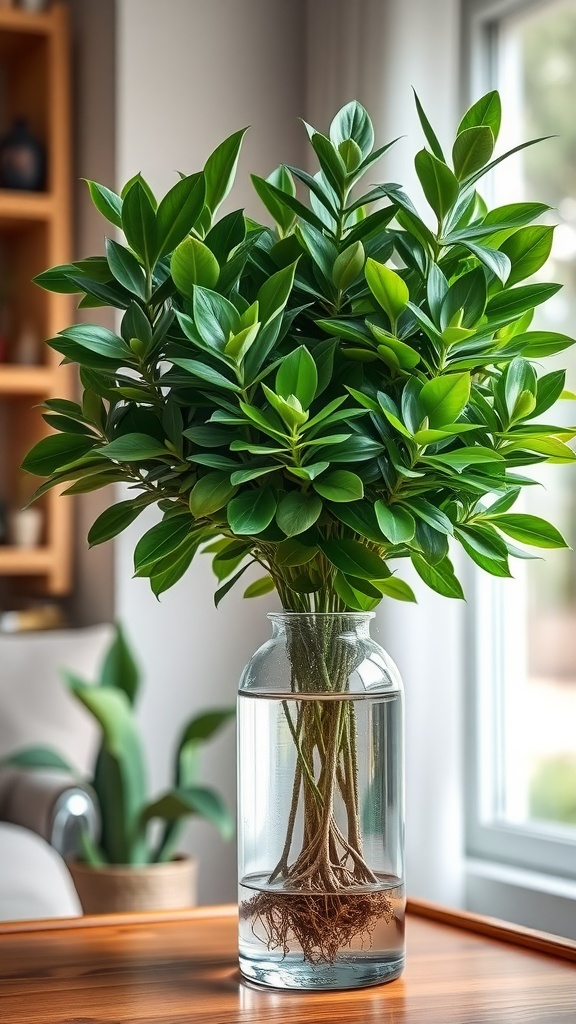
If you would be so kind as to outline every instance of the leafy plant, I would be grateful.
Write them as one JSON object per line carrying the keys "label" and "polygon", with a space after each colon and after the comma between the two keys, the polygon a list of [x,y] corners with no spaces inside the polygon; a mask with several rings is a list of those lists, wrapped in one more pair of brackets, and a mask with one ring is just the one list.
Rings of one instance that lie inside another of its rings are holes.
{"label": "leafy plant", "polygon": [[[423,219],[398,184],[383,184],[357,196],[359,182],[388,147],[375,149],[371,121],[361,105],[351,102],[336,115],[328,136],[306,126],[321,169],[314,175],[283,165],[265,179],[252,176],[256,190],[276,224],[270,229],[235,211],[215,222],[215,212],[232,185],[243,132],[231,136],[211,155],[203,171],[181,179],[158,204],[141,175],[128,182],[120,195],[89,181],[91,196],[99,211],[125,234],[126,245],[108,237],[105,255],[48,270],[36,280],[50,290],[82,293],[81,306],[110,305],[122,311],[120,333],[84,323],[66,328],[47,343],[79,366],[84,390],[81,404],[51,398],[43,404],[45,419],[57,432],[39,441],[23,462],[26,470],[48,478],[37,493],[64,482],[72,495],[126,480],[133,493],[100,515],[88,535],[92,545],[115,537],[151,503],[158,503],[164,516],[136,545],[135,568],[158,596],[182,577],[199,549],[212,553],[219,602],[250,564],[259,563],[267,574],[245,592],[254,597],[276,587],[285,609],[370,610],[385,596],[414,601],[409,585],[396,575],[396,561],[408,557],[427,586],[450,598],[463,596],[448,553],[451,540],[461,545],[473,561],[495,576],[510,576],[509,557],[529,557],[514,544],[564,547],[559,531],[540,518],[510,511],[522,487],[532,484],[523,469],[540,462],[573,462],[568,443],[575,431],[542,423],[542,416],[564,393],[564,371],[540,372],[541,361],[574,343],[565,335],[529,329],[534,309],[560,287],[531,278],[550,254],[553,227],[531,224],[548,208],[542,203],[515,203],[488,211],[476,188],[481,177],[505,156],[492,157],[500,123],[500,97],[491,92],[472,106],[460,123],[449,163],[418,100],[418,110],[428,145],[416,155],[415,166],[436,226]],[[296,197],[297,182],[309,190],[309,205]]]}
{"label": "leafy plant", "polygon": [[[95,545],[116,536],[150,504],[158,504],[163,516],[135,545],[135,570],[159,596],[184,574],[198,551],[211,553],[219,603],[252,564],[260,565],[265,574],[245,590],[248,598],[276,589],[286,610],[296,612],[370,611],[385,596],[412,602],[413,590],[397,573],[397,563],[408,558],[425,584],[448,598],[464,596],[449,554],[457,543],[477,565],[497,577],[511,576],[509,557],[530,557],[529,548],[566,546],[557,529],[539,517],[512,510],[521,489],[533,483],[525,468],[543,462],[572,463],[574,430],[541,421],[566,390],[563,370],[541,371],[542,361],[574,344],[566,335],[530,328],[534,310],[560,288],[534,277],[550,253],[553,227],[533,223],[549,209],[542,203],[515,203],[489,210],[476,188],[482,176],[509,154],[493,156],[501,120],[500,99],[493,91],[477,101],[462,117],[451,152],[446,154],[418,100],[417,107],[427,146],[417,153],[414,164],[430,211],[423,217],[399,184],[385,182],[362,193],[361,181],[389,147],[374,148],[373,123],[361,105],[352,101],[336,114],[327,135],[305,125],[319,168],[314,175],[288,164],[252,181],[275,226],[265,227],[236,210],[216,221],[215,212],[232,185],[243,132],[224,140],[201,172],[181,179],[159,203],[139,174],[118,195],[93,182],[88,183],[95,206],[125,237],[125,244],[108,238],[105,255],[48,270],[37,279],[44,288],[81,294],[80,306],[110,305],[122,311],[120,333],[85,324],[68,327],[48,344],[80,367],[82,403],[47,400],[44,418],[57,432],[41,440],[24,460],[24,468],[47,479],[36,493],[64,483],[70,495],[125,480],[130,495],[98,517],[88,540]],[[282,864],[278,879],[320,893],[339,849],[341,900],[325,901],[327,919],[315,916],[306,948],[322,959],[320,932],[335,925],[330,907],[338,906],[339,920],[349,919],[348,886],[364,883],[369,870],[363,859],[354,778],[344,767],[355,764],[356,734],[352,705],[335,729],[335,711],[320,706],[292,723],[297,762],[292,821],[303,807],[303,847],[295,862]],[[342,689],[342,671],[332,669],[330,624],[316,652],[291,649],[294,692]],[[292,923],[272,898],[266,923],[271,943],[280,946]],[[349,834],[343,848],[334,813],[334,793],[349,812]],[[317,819],[327,843],[316,856]]]}
{"label": "leafy plant", "polygon": [[[203,744],[215,735],[234,713],[232,708],[210,710],[194,718],[184,728],[176,751],[173,788],[151,802],[147,793],[144,754],[134,715],[133,706],[139,690],[139,671],[119,627],[103,663],[97,684],[89,684],[70,674],[65,675],[71,692],[95,719],[103,735],[92,778],[88,780],[97,797],[101,822],[101,834],[97,845],[86,832],[82,836],[82,856],[87,863],[95,867],[107,864],[139,865],[167,861],[172,858],[186,817],[197,815],[214,824],[225,839],[233,834],[233,820],[219,794],[213,789],[197,784],[199,752]],[[5,763],[19,768],[61,770],[76,774],[75,769],[59,754],[50,747],[33,746],[10,756]],[[164,823],[157,838],[150,837],[150,823],[159,820]]]}

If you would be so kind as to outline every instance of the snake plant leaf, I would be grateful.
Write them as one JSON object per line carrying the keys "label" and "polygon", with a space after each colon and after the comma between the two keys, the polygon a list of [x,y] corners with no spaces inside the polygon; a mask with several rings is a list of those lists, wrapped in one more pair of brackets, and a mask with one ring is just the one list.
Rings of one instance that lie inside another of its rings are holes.
{"label": "snake plant leaf", "polygon": [[[213,788],[194,786],[184,788],[175,788],[144,808],[141,814],[139,823],[140,828],[157,817],[169,823],[191,815],[199,815],[216,827],[224,839],[231,839],[234,833],[234,821],[228,809],[221,796]],[[157,860],[164,860],[165,858],[160,850]]]}
{"label": "snake plant leaf", "polygon": [[114,763],[119,789],[118,797],[121,804],[124,826],[126,857],[124,863],[146,863],[146,856],[143,841],[137,836],[138,824],[146,799],[146,777],[143,750],[128,696],[123,690],[111,687],[89,685],[67,673],[66,680],[71,691],[99,723],[103,734],[103,747],[109,759]]}
{"label": "snake plant leaf", "polygon": [[126,640],[122,627],[118,623],[115,628],[115,636],[107,651],[99,676],[98,685],[120,689],[125,693],[131,705],[133,705],[138,692],[140,680],[140,672],[129,645]]}

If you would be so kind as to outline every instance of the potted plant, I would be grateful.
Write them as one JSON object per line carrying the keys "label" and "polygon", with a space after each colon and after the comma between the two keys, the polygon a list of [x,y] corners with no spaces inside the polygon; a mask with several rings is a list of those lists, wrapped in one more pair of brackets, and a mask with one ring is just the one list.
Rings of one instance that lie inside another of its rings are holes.
{"label": "potted plant", "polygon": [[48,344],[81,368],[82,402],[46,401],[44,418],[57,431],[34,446],[23,467],[47,479],[37,494],[62,483],[70,495],[124,480],[132,490],[97,519],[88,535],[91,545],[111,539],[154,503],[163,516],[135,545],[135,572],[159,595],[183,576],[199,550],[212,554],[218,604],[251,565],[264,571],[244,592],[250,598],[276,589],[285,613],[274,621],[274,639],[256,654],[242,679],[240,737],[240,969],[258,981],[288,987],[347,987],[397,977],[403,965],[402,811],[400,682],[393,664],[369,637],[367,618],[384,596],[413,602],[414,592],[396,569],[407,559],[426,585],[450,599],[464,596],[449,553],[458,544],[478,566],[498,577],[511,576],[509,557],[529,557],[530,546],[564,547],[559,531],[538,517],[511,510],[522,489],[532,483],[525,467],[548,461],[571,464],[573,431],[541,420],[564,391],[564,371],[540,369],[544,360],[574,343],[564,335],[529,328],[535,308],[560,287],[531,278],[549,256],[553,227],[532,223],[548,210],[542,203],[516,203],[488,210],[476,187],[484,174],[505,156],[493,156],[501,118],[499,95],[491,91],[462,117],[452,149],[446,154],[417,99],[426,144],[414,161],[429,210],[423,218],[399,185],[387,183],[362,191],[360,182],[389,147],[375,148],[371,118],[355,101],[336,114],[327,135],[305,125],[319,168],[314,175],[289,165],[252,181],[275,226],[265,227],[236,210],[217,220],[216,211],[232,186],[243,132],[231,136],[210,156],[203,171],[181,179],[159,203],[139,174],[118,194],[92,181],[88,184],[96,207],[126,239],[107,238],[105,255],[48,270],[36,280],[45,288],[82,294],[81,306],[108,304],[122,311],[119,333],[83,323],[66,328]]}
{"label": "potted plant", "polygon": [[[216,826],[224,838],[230,838],[233,832],[232,818],[221,797],[214,789],[197,784],[198,758],[202,745],[216,734],[235,712],[230,708],[210,710],[199,715],[185,725],[176,750],[173,788],[152,801],[147,794],[145,760],[134,712],[134,703],[139,690],[140,673],[121,630],[119,626],[105,658],[97,682],[91,684],[67,673],[66,681],[70,691],[93,717],[102,735],[93,776],[85,781],[95,795],[100,819],[100,835],[96,841],[86,830],[80,834],[81,856],[68,864],[85,913],[142,910],[171,909],[193,905],[196,891],[196,861],[177,854],[177,846],[185,819],[193,814],[202,817]],[[76,771],[59,753],[48,747],[33,746],[12,755],[6,763],[18,768],[62,770],[75,775]]]}

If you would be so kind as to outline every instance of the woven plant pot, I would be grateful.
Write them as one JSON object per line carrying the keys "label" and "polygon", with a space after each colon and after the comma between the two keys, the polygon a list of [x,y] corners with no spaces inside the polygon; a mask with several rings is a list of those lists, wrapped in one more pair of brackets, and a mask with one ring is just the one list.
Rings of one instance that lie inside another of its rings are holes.
{"label": "woven plant pot", "polygon": [[196,905],[197,861],[191,858],[179,857],[168,863],[160,863],[135,867],[123,865],[113,865],[97,868],[78,862],[69,862],[68,866],[85,914],[97,914],[182,909]]}

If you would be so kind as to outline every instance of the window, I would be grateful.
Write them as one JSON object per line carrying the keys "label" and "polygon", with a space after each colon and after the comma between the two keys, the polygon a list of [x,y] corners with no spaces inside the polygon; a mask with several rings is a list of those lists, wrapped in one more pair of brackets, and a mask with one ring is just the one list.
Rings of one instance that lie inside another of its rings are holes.
{"label": "window", "polygon": [[[545,561],[514,561],[515,581],[477,579],[472,633],[474,691],[469,723],[474,763],[470,776],[467,840],[469,853],[566,877],[576,877],[576,560],[574,552],[545,552]],[[528,2],[472,0],[465,8],[471,89],[476,96],[490,88],[498,88],[503,97],[504,117],[499,147],[503,152],[530,138],[551,135],[558,137],[530,148],[500,165],[492,178],[490,199],[499,205],[516,201],[545,200],[553,209],[549,222],[558,224],[553,251],[541,276],[562,283],[565,288],[539,311],[532,327],[574,335],[576,318],[576,0],[544,0]],[[576,550],[576,472],[547,465],[539,468],[539,485],[526,489],[525,510],[552,520]],[[576,357],[571,350],[556,357],[559,367],[569,365],[567,387],[576,387]],[[575,404],[568,401],[554,419],[568,425],[576,419]]]}

